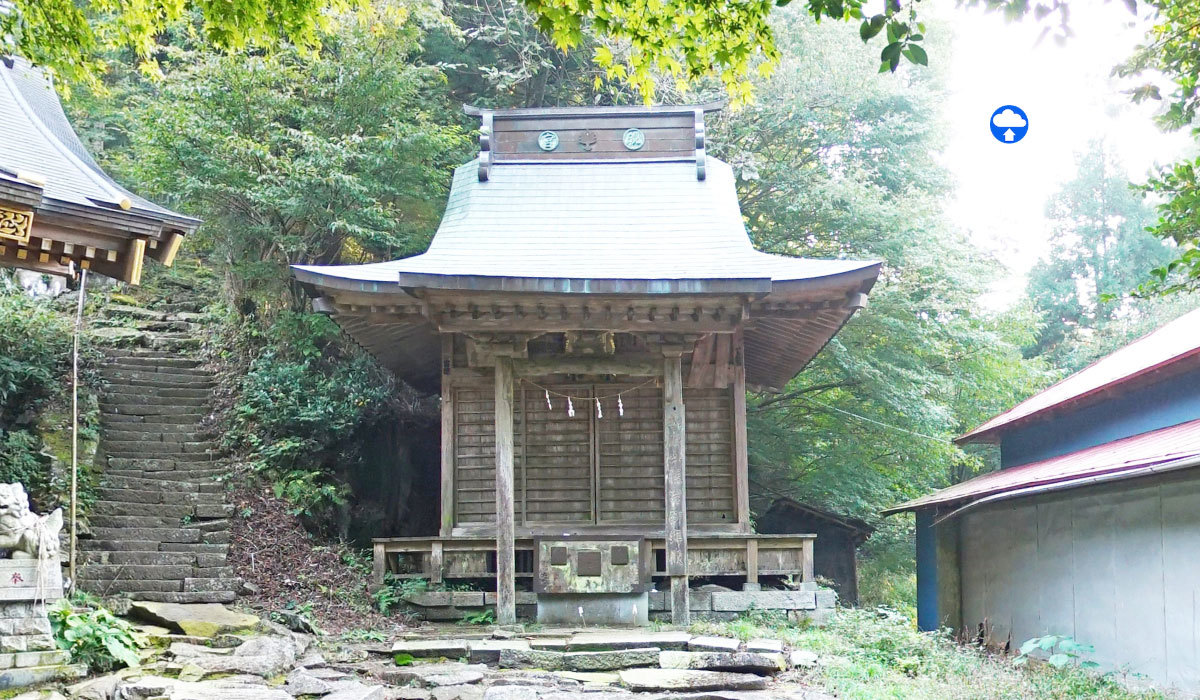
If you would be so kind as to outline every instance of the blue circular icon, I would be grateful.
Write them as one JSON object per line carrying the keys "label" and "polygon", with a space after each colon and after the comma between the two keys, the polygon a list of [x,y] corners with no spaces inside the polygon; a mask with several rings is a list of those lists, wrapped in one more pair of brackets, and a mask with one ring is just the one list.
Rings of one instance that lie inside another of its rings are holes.
{"label": "blue circular icon", "polygon": [[993,136],[1002,143],[1015,143],[1021,141],[1025,136],[1028,130],[1028,119],[1024,111],[1015,105],[1005,105],[995,110],[990,119],[990,129]]}

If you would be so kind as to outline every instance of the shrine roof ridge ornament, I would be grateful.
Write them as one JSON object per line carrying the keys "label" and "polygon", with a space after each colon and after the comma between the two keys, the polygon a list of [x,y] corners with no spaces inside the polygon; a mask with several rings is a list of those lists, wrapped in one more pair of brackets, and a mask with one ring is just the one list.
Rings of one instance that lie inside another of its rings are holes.
{"label": "shrine roof ridge ornament", "polygon": [[542,108],[493,109],[464,105],[464,113],[481,118],[477,177],[481,181],[487,181],[493,168],[500,165],[538,163],[605,163],[642,161],[695,163],[696,179],[703,180],[706,176],[705,135],[704,114],[718,111],[724,106],[722,101],[695,105],[566,107]]}

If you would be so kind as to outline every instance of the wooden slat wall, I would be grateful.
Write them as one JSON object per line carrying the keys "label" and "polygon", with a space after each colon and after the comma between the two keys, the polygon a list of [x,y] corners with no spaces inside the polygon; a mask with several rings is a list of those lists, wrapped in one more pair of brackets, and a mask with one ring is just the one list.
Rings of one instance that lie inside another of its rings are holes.
{"label": "wooden slat wall", "polygon": [[[630,522],[650,522],[661,524],[664,518],[663,421],[662,392],[658,386],[650,385],[622,395],[625,415],[619,416],[615,399],[605,400],[605,417],[597,421],[599,514],[601,523]],[[606,396],[622,390],[624,386],[604,384],[597,387],[599,395]]]}
{"label": "wooden slat wall", "polygon": [[[514,454],[516,521],[521,524],[660,523],[664,522],[663,419],[661,387],[651,385],[623,394],[624,416],[618,414],[615,398],[604,398],[604,417],[597,420],[593,403],[575,402],[575,417],[567,417],[565,398],[551,395],[553,409],[547,409],[544,393],[518,381],[514,415]],[[737,522],[731,392],[728,388],[685,388],[687,443],[686,481],[689,524],[733,524]],[[495,522],[494,390],[490,383],[454,387],[454,497],[456,526]],[[634,385],[605,383],[598,385],[554,385],[549,388],[576,396],[610,396]]]}
{"label": "wooden slat wall", "polygon": [[455,504],[455,524],[495,523],[495,470],[494,389],[489,383],[476,388],[454,388],[455,434],[454,438]]}
{"label": "wooden slat wall", "polygon": [[[566,398],[551,396],[553,409],[547,408],[545,393],[519,384],[517,391],[522,393],[519,431],[517,437],[519,462],[524,468],[523,508],[525,523],[588,523],[593,521],[593,406],[586,402],[575,402],[575,416],[567,416]],[[555,390],[574,396],[591,396],[591,386],[553,385]]]}
{"label": "wooden slat wall", "polygon": [[732,396],[728,388],[684,388],[687,432],[686,457],[686,487],[688,523],[736,523],[735,477],[733,450]]}

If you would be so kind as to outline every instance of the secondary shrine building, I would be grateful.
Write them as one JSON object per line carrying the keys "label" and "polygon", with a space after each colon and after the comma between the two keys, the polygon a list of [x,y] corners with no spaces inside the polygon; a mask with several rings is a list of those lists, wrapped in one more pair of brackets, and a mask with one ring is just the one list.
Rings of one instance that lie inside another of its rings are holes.
{"label": "secondary shrine building", "polygon": [[445,215],[427,253],[392,262],[339,266],[295,266],[294,275],[348,334],[409,384],[441,394],[442,428],[439,537],[376,539],[375,575],[496,580],[496,593],[486,593],[502,624],[514,620],[517,605],[537,604],[539,619],[585,618],[637,623],[656,602],[680,623],[689,616],[689,579],[741,580],[751,592],[766,578],[787,576],[812,581],[813,535],[754,535],[748,504],[746,389],[780,389],[813,358],[865,300],[880,268],[877,262],[807,259],[762,253],[751,247],[728,164],[705,155],[704,115],[713,106],[468,110],[482,120],[479,156],[456,170]]}

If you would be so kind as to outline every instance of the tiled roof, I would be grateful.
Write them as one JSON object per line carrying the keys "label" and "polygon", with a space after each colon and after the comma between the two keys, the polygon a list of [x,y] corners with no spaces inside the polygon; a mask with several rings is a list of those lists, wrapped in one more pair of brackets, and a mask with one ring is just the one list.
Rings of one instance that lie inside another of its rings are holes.
{"label": "tiled roof", "polygon": [[[57,96],[46,74],[21,58],[2,58],[0,62],[0,169],[12,174],[27,173],[44,178],[43,198],[87,209],[170,222],[176,227],[191,231],[199,224],[198,220],[166,209],[125,190],[100,169],[80,141],[67,120]],[[127,211],[119,207],[124,198],[132,205]]]}
{"label": "tiled roof", "polygon": [[991,496],[1058,484],[1063,487],[1088,485],[1100,479],[1131,478],[1170,468],[1200,466],[1200,419],[1189,422],[1095,446],[1064,455],[984,474],[918,499],[907,502],[885,512],[895,512],[972,501]]}
{"label": "tiled roof", "polygon": [[991,441],[996,439],[1000,433],[1016,424],[1035,420],[1057,409],[1098,397],[1102,393],[1120,386],[1129,385],[1151,373],[1190,358],[1200,360],[1200,308],[1184,315],[1068,377],[958,438],[957,442]]}
{"label": "tiled roof", "polygon": [[342,266],[296,266],[298,279],[315,284],[396,283],[403,285],[455,288],[468,283],[460,278],[472,277],[470,289],[493,288],[521,291],[500,280],[531,279],[548,281],[536,291],[587,292],[596,290],[595,280],[647,281],[652,283],[624,291],[709,291],[712,282],[729,281],[722,291],[770,292],[772,283],[802,282],[841,275],[857,275],[873,281],[879,267],[875,261],[818,260],[767,254],[754,250],[746,233],[730,167],[717,159],[707,158],[708,178],[698,181],[693,163],[655,162],[505,164],[493,168],[489,181],[479,182],[475,161],[456,169],[446,213],[427,253],[386,263]]}

